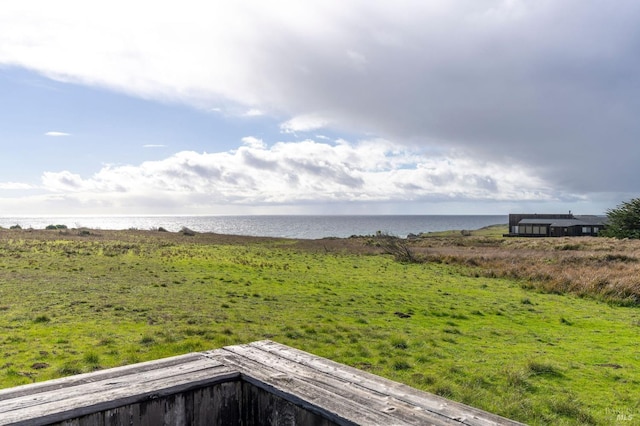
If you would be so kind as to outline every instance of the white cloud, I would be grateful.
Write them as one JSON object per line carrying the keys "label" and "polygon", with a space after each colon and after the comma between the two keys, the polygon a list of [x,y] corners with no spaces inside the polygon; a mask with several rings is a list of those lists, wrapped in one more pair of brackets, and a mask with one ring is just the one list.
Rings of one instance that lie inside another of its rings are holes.
{"label": "white cloud", "polygon": [[68,171],[58,172],[59,173],[50,172],[46,172],[43,174],[42,181],[44,188],[54,192],[77,191],[84,189],[90,189],[86,186],[86,182],[82,179],[80,175],[74,174]]}
{"label": "white cloud", "polygon": [[429,157],[416,150],[409,150],[384,140],[363,141],[355,144],[344,143],[335,145],[308,140],[296,142],[278,142],[269,148],[259,139],[248,137],[243,139],[244,145],[233,151],[212,153],[181,152],[160,161],[148,161],[136,166],[106,166],[91,177],[85,178],[69,171],[44,173],[42,181],[43,188],[82,204],[102,204],[108,199],[110,203],[149,208],[144,204],[161,200],[165,208],[183,207],[183,212],[199,208],[214,208],[220,205],[287,205],[312,202],[335,203],[368,203],[372,202],[525,200],[534,201],[556,200],[558,195],[547,183],[519,166],[506,167],[479,161],[454,153],[446,157]]}
{"label": "white cloud", "polygon": [[258,109],[253,108],[248,110],[247,110],[244,115],[248,117],[255,117],[264,115],[264,112]]}
{"label": "white cloud", "polygon": [[437,147],[445,152],[456,147],[480,160],[494,161],[513,171],[516,161],[527,164],[560,191],[587,193],[638,191],[640,180],[637,165],[640,154],[639,136],[640,60],[638,56],[640,9],[636,0],[619,0],[610,8],[601,2],[565,1],[485,0],[439,1],[399,0],[395,2],[297,0],[212,2],[185,0],[181,3],[115,0],[98,4],[73,0],[28,0],[3,3],[0,18],[0,64],[26,67],[56,79],[107,88],[150,99],[181,102],[209,110],[221,105],[239,105],[237,111],[268,111],[278,115],[285,133],[306,132],[330,127],[352,134],[372,134],[410,146]]}
{"label": "white cloud", "polygon": [[246,146],[257,149],[261,149],[266,148],[266,145],[262,139],[257,138],[250,136],[248,136],[241,139],[242,143]]}
{"label": "white cloud", "polygon": [[33,185],[28,184],[24,183],[14,182],[0,182],[0,190],[27,190],[34,189]]}
{"label": "white cloud", "polygon": [[70,134],[69,133],[54,131],[50,131],[45,133],[45,136],[58,137],[70,136]]}
{"label": "white cloud", "polygon": [[142,146],[144,147],[142,148],[163,148],[167,146],[163,144],[146,144]]}
{"label": "white cloud", "polygon": [[323,117],[317,114],[306,114],[304,115],[297,116],[281,124],[280,128],[282,132],[286,133],[307,132],[317,130],[325,127],[329,125],[329,121]]}

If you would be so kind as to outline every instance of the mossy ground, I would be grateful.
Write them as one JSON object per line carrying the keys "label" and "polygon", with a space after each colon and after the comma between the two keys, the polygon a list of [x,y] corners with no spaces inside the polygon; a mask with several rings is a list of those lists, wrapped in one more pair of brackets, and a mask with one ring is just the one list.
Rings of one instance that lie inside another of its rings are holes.
{"label": "mossy ground", "polygon": [[46,237],[5,230],[0,237],[0,386],[6,387],[104,368],[267,338],[511,418],[533,424],[613,424],[631,424],[640,418],[640,347],[640,310],[566,295],[544,294],[524,289],[519,282],[507,279],[476,277],[466,267],[441,263],[401,264],[384,255],[335,248],[330,241],[306,242],[260,239],[223,240],[219,237],[190,237],[147,232],[119,232],[70,236],[51,231]]}

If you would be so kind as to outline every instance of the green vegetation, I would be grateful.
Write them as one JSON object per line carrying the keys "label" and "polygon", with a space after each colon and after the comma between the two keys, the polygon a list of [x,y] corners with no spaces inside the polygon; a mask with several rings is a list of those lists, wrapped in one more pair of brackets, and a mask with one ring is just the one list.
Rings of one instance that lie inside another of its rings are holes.
{"label": "green vegetation", "polygon": [[421,235],[424,237],[443,237],[454,238],[474,236],[477,237],[489,237],[496,238],[501,237],[508,232],[508,225],[493,225],[485,227],[476,230],[452,230],[432,232]]}
{"label": "green vegetation", "polygon": [[55,225],[51,224],[52,225],[48,225],[45,229],[50,230],[63,230],[68,229],[66,225],[63,225],[59,224]]}
{"label": "green vegetation", "polygon": [[616,207],[607,211],[608,221],[606,229],[601,232],[602,236],[621,238],[625,238],[640,239],[640,197],[623,203]]}
{"label": "green vegetation", "polygon": [[[636,343],[640,332],[640,312],[636,306],[623,306],[557,292],[542,292],[524,279],[485,273],[481,265],[444,253],[446,249],[481,255],[485,248],[508,244],[507,252],[517,251],[518,240],[501,243],[491,236],[464,236],[446,241],[437,237],[420,240],[413,248],[416,254],[432,261],[402,264],[362,239],[302,241],[233,237],[207,234],[136,231],[48,231],[0,230],[0,386],[6,387],[109,367],[267,338],[529,424],[614,424],[619,415],[640,417],[640,352]],[[556,256],[577,256],[590,240],[580,240],[580,250],[544,250],[548,262]],[[634,264],[617,259],[601,262],[602,267]],[[567,243],[556,240],[551,247]]]}

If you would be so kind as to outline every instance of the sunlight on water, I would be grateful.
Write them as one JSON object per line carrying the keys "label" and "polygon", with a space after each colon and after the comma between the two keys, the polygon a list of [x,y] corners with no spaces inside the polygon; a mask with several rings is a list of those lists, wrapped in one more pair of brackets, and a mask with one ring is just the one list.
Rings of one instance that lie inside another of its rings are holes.
{"label": "sunlight on water", "polygon": [[185,227],[198,232],[211,232],[225,234],[315,239],[329,237],[345,238],[354,235],[372,235],[379,231],[405,238],[410,233],[416,233],[463,229],[472,230],[491,225],[508,223],[507,216],[499,215],[484,215],[480,216],[462,215],[393,216],[103,216],[45,217],[0,217],[0,226],[6,228],[17,225],[23,228],[43,229],[50,225],[64,225],[70,228],[110,229],[117,230],[128,229],[151,230],[161,227],[169,231],[175,232]]}

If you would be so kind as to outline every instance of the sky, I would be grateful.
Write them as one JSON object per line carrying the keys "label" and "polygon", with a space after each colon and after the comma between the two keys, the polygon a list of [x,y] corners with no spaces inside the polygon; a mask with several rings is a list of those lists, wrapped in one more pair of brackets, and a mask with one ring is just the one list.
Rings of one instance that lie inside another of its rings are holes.
{"label": "sky", "polygon": [[638,0],[400,0],[330,0],[138,1],[25,0],[4,2],[0,8],[0,216],[34,215],[261,214],[504,214],[520,212],[600,214],[640,194],[640,7]]}

